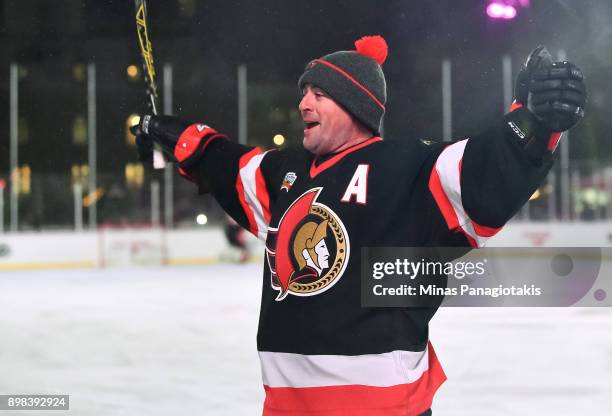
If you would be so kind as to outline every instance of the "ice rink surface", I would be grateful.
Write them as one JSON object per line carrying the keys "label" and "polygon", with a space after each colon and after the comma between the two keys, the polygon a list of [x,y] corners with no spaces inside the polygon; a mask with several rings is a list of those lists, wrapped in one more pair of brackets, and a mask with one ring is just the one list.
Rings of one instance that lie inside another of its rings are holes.
{"label": "ice rink surface", "polygon": [[[0,415],[156,416],[167,415],[221,415],[225,416],[260,415],[263,395],[255,340],[261,287],[261,265],[249,264],[167,268],[121,268],[105,270],[84,270],[0,273],[0,393],[70,394],[70,411],[0,411]],[[431,324],[431,339],[449,378],[439,391],[434,402],[434,415],[492,416],[497,415],[610,415],[612,407],[612,308],[442,308]]]}

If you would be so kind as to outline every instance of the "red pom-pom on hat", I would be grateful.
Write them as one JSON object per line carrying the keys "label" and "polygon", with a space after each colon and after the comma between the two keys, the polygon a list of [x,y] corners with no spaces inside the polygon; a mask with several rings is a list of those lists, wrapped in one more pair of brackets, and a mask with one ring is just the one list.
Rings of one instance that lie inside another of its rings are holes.
{"label": "red pom-pom on hat", "polygon": [[355,42],[356,51],[361,54],[369,57],[373,59],[380,65],[384,63],[387,57],[388,51],[388,46],[385,40],[382,36],[377,35],[375,36],[365,36]]}

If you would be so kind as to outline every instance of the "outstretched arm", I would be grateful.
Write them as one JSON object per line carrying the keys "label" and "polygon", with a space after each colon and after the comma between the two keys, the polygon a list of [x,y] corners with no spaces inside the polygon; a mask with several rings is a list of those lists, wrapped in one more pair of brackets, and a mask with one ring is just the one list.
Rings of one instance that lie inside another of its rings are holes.
{"label": "outstretched arm", "polygon": [[552,157],[562,133],[575,125],[583,117],[586,94],[582,73],[576,66],[568,62],[553,62],[545,48],[539,46],[530,56],[518,77],[515,92],[515,100],[510,111],[502,120],[476,136],[455,142],[443,149],[437,157],[429,181],[429,188],[437,205],[441,212],[449,229],[462,231],[472,246],[482,246],[487,239],[495,234],[528,200],[545,178],[553,163]]}
{"label": "outstretched arm", "polygon": [[211,192],[226,212],[242,226],[259,238],[265,240],[270,219],[270,202],[274,197],[268,190],[272,174],[275,170],[275,159],[257,148],[245,146],[229,141],[226,136],[205,124],[188,122],[175,117],[146,115],[138,126],[133,129],[141,156],[141,160],[149,160],[149,153],[153,143],[159,143],[168,160],[178,163],[180,174],[198,185],[200,193]]}

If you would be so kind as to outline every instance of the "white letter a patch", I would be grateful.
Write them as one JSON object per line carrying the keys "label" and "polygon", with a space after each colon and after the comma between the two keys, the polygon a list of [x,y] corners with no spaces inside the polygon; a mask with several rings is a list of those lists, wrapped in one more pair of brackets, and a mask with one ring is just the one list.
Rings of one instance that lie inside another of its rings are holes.
{"label": "white letter a patch", "polygon": [[367,202],[367,182],[369,167],[369,165],[365,164],[359,164],[341,200],[343,202],[351,202],[353,195],[356,197],[356,203],[365,205]]}

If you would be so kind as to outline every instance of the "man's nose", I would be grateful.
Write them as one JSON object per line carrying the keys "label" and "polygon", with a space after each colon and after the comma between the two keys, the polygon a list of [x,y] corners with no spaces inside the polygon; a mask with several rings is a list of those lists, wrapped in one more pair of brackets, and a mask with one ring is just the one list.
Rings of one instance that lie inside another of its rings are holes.
{"label": "man's nose", "polygon": [[312,110],[311,103],[309,95],[311,94],[307,93],[302,98],[299,104],[298,108],[301,113]]}

